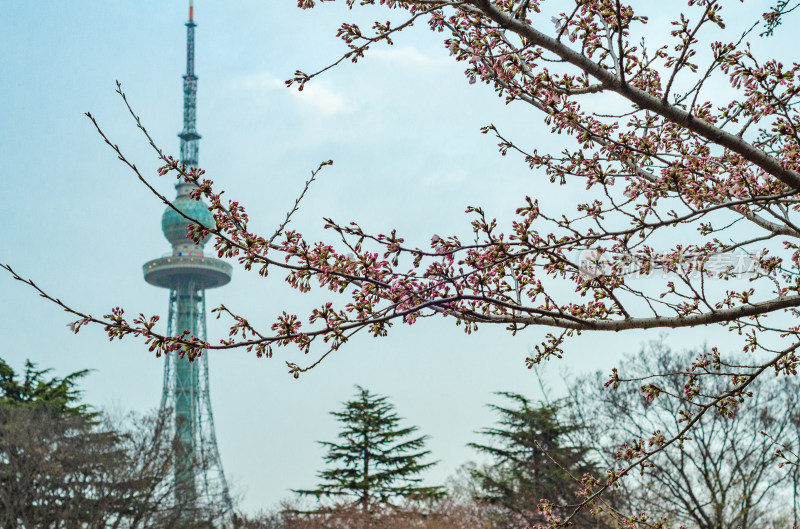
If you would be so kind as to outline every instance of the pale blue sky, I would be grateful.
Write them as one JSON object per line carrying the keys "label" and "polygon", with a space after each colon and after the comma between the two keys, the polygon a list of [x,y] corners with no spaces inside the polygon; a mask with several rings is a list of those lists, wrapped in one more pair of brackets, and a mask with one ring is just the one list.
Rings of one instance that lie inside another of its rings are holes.
{"label": "pale blue sky", "polygon": [[[462,74],[465,65],[451,61],[438,36],[420,26],[355,66],[345,64],[307,87],[302,95],[281,85],[297,68],[310,72],[336,58],[342,47],[333,35],[340,20],[369,19],[373,12],[349,12],[336,4],[301,12],[294,1],[198,2],[196,8],[200,164],[227,193],[247,206],[253,226],[271,234],[313,168],[325,158],[336,161],[320,175],[292,226],[311,237],[322,236],[322,216],[357,221],[374,233],[397,228],[414,245],[426,245],[431,236],[468,233],[467,205],[480,205],[504,222],[528,193],[555,207],[568,197],[514,157],[499,157],[493,139],[478,132],[490,122],[538,149],[562,149],[567,138],[550,136],[539,115],[522,106],[506,106],[486,85],[468,85]],[[118,305],[130,313],[165,314],[168,293],[143,283],[141,264],[170,250],[159,229],[162,207],[101,142],[83,113],[91,110],[109,136],[170,197],[173,182],[155,177],[157,162],[113,90],[118,78],[149,130],[164,149],[176,154],[181,123],[186,1],[0,1],[0,184],[4,224],[0,259],[74,307],[99,315]],[[293,350],[280,350],[272,360],[259,360],[244,352],[215,353],[210,357],[212,397],[220,451],[226,473],[248,510],[271,507],[288,495],[288,489],[313,486],[323,451],[314,441],[332,439],[338,429],[328,413],[353,394],[354,383],[391,397],[401,415],[431,437],[429,447],[442,463],[427,475],[431,482],[440,482],[474,454],[464,445],[493,420],[485,406],[494,391],[516,391],[540,399],[536,378],[523,365],[528,350],[546,334],[535,328],[515,336],[486,326],[470,337],[450,322],[430,319],[410,328],[397,326],[387,339],[359,338],[296,382],[285,372],[284,359],[299,360]],[[109,344],[100,328],[88,328],[75,337],[66,329],[70,318],[22,285],[0,275],[0,355],[19,368],[27,357],[61,375],[86,367],[94,370],[83,385],[88,403],[144,411],[159,405],[163,364],[133,339]],[[221,302],[257,321],[269,322],[283,310],[302,310],[322,299],[316,293],[305,297],[286,287],[277,273],[267,281],[235,268],[232,284],[208,293],[209,306]],[[547,368],[553,395],[560,392],[559,370],[608,369],[616,358],[658,334],[586,335],[569,343],[565,360]],[[703,329],[670,335],[678,347],[721,336],[717,330]],[[225,326],[211,318],[208,331],[212,340],[226,335]]]}

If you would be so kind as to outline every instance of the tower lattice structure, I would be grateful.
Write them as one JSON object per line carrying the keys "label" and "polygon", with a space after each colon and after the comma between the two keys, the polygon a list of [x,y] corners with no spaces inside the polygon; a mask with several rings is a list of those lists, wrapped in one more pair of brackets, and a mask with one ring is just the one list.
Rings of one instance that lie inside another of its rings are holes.
{"label": "tower lattice structure", "polygon": [[[170,353],[165,360],[161,409],[172,414],[171,426],[175,437],[173,501],[187,520],[205,520],[218,517],[229,518],[233,507],[218,451],[209,391],[208,354],[203,354],[191,361]],[[172,254],[146,262],[143,267],[145,280],[150,284],[169,289],[168,331],[169,335],[180,335],[186,331],[202,341],[207,340],[205,290],[228,284],[233,267],[217,258],[203,255],[204,241],[197,245],[187,236],[188,219],[169,206],[162,215],[162,231],[172,245]],[[194,72],[194,43],[196,23],[193,18],[193,6],[190,0],[187,28],[187,54],[186,73],[183,77],[184,110],[183,115],[183,129],[180,135],[180,161],[187,167],[197,167],[200,135],[196,132],[196,102],[197,78]],[[214,220],[205,203],[189,197],[194,186],[181,181],[176,186],[177,196],[172,204],[185,215],[207,226],[214,225]]]}

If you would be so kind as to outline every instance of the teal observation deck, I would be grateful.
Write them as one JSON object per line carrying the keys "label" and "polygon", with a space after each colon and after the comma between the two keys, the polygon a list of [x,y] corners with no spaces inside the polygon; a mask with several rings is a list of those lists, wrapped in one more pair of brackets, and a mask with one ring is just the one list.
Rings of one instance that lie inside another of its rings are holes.
{"label": "teal observation deck", "polygon": [[190,279],[199,288],[208,289],[223,286],[230,282],[232,271],[231,265],[219,259],[197,255],[179,255],[184,252],[179,252],[179,254],[155,259],[143,265],[144,278],[146,282],[152,285],[164,288],[173,289],[179,288]]}

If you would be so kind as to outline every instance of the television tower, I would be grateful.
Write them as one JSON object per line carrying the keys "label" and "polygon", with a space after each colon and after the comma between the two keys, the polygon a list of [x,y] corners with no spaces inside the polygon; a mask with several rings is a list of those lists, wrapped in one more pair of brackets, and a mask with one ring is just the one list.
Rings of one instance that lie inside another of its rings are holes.
{"label": "television tower", "polygon": [[[218,453],[209,391],[208,354],[203,354],[191,361],[176,354],[167,354],[165,365],[161,409],[173,414],[170,423],[175,439],[173,501],[185,520],[207,520],[221,515],[227,519],[232,513],[232,502]],[[168,335],[180,335],[187,329],[191,336],[206,341],[205,289],[223,286],[231,280],[232,265],[212,257],[204,256],[203,248],[206,241],[196,244],[187,237],[188,220],[168,206],[162,216],[162,231],[172,245],[172,254],[146,262],[143,266],[146,283],[169,289]],[[193,19],[193,4],[190,0],[187,26],[187,54],[186,73],[183,77],[184,108],[183,113],[183,130],[180,134],[180,161],[187,167],[197,166],[199,135],[196,130],[196,101],[197,79],[194,72],[194,36],[196,24]],[[180,181],[176,186],[177,197],[172,204],[187,216],[209,226],[215,225],[206,203],[189,198],[194,185]]]}

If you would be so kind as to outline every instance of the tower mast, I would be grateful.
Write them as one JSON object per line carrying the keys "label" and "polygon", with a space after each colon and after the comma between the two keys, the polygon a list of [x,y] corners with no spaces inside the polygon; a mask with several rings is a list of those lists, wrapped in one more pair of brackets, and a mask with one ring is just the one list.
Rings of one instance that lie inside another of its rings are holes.
{"label": "tower mast", "polygon": [[190,167],[198,165],[199,140],[201,136],[196,132],[196,103],[197,79],[194,66],[195,46],[195,30],[196,24],[193,18],[193,0],[189,1],[189,18],[186,23],[187,31],[187,46],[186,73],[183,77],[184,110],[183,117],[183,130],[179,135],[181,140],[180,147],[180,161]]}
{"label": "tower mast", "polygon": [[[165,364],[161,406],[162,412],[171,414],[170,426],[175,440],[173,501],[185,521],[218,521],[231,515],[232,503],[218,452],[209,392],[208,353],[191,360],[174,354],[168,354]],[[198,244],[188,237],[188,220],[168,206],[162,216],[162,231],[173,247],[170,255],[149,261],[143,267],[145,280],[152,285],[169,289],[168,334],[180,335],[187,331],[196,338],[206,342],[205,289],[222,286],[230,282],[232,266],[218,259],[204,256],[205,239]],[[183,113],[183,130],[178,135],[180,139],[180,161],[186,167],[197,167],[200,135],[196,132],[196,102],[197,80],[194,69],[195,28],[193,4],[190,0],[187,26],[187,52],[186,73],[183,77],[184,108]],[[214,226],[214,220],[206,204],[191,198],[190,193],[194,186],[181,180],[176,186],[177,196],[172,205],[185,215],[207,226]]]}

